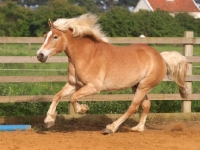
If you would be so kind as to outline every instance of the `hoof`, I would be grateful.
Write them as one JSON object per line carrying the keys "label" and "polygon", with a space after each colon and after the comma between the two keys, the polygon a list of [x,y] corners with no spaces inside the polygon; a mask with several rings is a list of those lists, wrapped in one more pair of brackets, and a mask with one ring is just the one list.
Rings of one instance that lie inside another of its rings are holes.
{"label": "hoof", "polygon": [[45,129],[46,128],[49,128],[55,125],[55,121],[51,121],[44,124]]}
{"label": "hoof", "polygon": [[111,129],[106,128],[102,131],[102,135],[103,133],[105,135],[114,133]]}
{"label": "hoof", "polygon": [[44,121],[45,124],[44,125],[45,128],[49,128],[55,125],[55,120],[56,114],[52,115],[54,116],[47,115],[47,116]]}
{"label": "hoof", "polygon": [[81,104],[81,111],[78,113],[82,114],[89,113],[89,107],[85,104]]}
{"label": "hoof", "polygon": [[144,131],[144,127],[140,127],[136,126],[137,127],[133,127],[129,130],[136,132],[143,132]]}

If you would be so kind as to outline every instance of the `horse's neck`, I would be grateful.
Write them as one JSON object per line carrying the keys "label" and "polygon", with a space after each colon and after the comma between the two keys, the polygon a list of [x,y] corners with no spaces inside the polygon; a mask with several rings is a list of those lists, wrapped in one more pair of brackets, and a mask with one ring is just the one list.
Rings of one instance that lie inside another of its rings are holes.
{"label": "horse's neck", "polygon": [[90,58],[92,54],[95,49],[90,47],[93,47],[94,43],[91,39],[87,38],[88,37],[79,38],[71,37],[73,36],[68,34],[68,48],[65,53],[66,53],[69,58],[73,61],[78,61],[85,60]]}

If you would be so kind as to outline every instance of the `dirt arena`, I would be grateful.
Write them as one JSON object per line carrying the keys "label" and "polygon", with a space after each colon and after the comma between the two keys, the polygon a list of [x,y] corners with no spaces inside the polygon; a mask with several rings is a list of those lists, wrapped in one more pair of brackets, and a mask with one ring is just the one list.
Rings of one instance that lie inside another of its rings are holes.
{"label": "dirt arena", "polygon": [[146,130],[143,132],[129,132],[130,123],[124,124],[120,127],[117,133],[106,135],[101,134],[101,132],[104,128],[106,124],[94,123],[79,123],[73,120],[65,124],[58,124],[54,127],[50,129],[46,129],[41,125],[32,125],[32,129],[27,131],[4,131],[0,132],[0,149],[3,150],[108,150],[135,150],[133,149],[142,150],[156,150],[154,149],[163,150],[200,150],[200,121],[190,122],[176,122],[166,123],[146,124]]}

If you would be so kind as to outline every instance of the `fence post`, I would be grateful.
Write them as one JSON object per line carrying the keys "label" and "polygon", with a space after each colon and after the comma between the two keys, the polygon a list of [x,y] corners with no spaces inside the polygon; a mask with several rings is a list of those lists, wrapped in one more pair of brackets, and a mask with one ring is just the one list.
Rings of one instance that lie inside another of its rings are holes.
{"label": "fence post", "polygon": [[29,51],[31,51],[31,43],[29,41],[28,45],[29,47]]}
{"label": "fence post", "polygon": [[72,117],[75,113],[73,106],[70,102],[68,106],[68,111],[69,115],[72,115]]}
{"label": "fence post", "polygon": [[[4,50],[6,50],[6,46],[7,48],[6,43],[6,42],[4,42]],[[6,38],[5,35],[4,38]]]}
{"label": "fence post", "polygon": [[[182,102],[182,112],[185,113],[190,113],[191,111],[191,100],[185,100],[183,101]],[[186,44],[185,46],[184,44],[184,48],[183,52],[185,56],[193,56],[193,44]],[[188,92],[188,94],[192,94],[192,82],[188,81],[187,80],[186,84]],[[184,37],[189,38],[193,38],[194,34],[194,32],[192,31],[187,31],[184,33]],[[188,63],[188,66],[187,75],[192,75],[192,63]]]}

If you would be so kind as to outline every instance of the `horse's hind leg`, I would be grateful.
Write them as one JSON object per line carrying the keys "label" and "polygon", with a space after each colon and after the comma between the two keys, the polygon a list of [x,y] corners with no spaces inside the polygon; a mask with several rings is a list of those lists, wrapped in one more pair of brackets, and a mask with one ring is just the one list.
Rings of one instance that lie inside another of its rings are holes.
{"label": "horse's hind leg", "polygon": [[[148,114],[150,109],[151,103],[147,96],[146,94],[141,104],[142,108],[142,112],[139,123],[138,124],[138,125],[130,129],[133,131],[144,131],[145,123],[146,122],[147,114]],[[137,86],[133,86],[135,87],[132,87],[133,92],[135,93],[137,88]]]}
{"label": "horse's hind leg", "polygon": [[142,112],[139,123],[138,124],[138,125],[130,129],[133,131],[144,131],[145,124],[147,116],[148,112],[149,114],[149,108],[150,110],[151,103],[147,96],[146,94],[141,104],[143,110],[142,111]]}
{"label": "horse's hind leg", "polygon": [[[124,114],[118,119],[111,124],[106,126],[106,129],[102,132],[105,133],[103,134],[114,133],[122,123],[134,113],[137,111],[141,103],[142,103],[145,96],[152,88],[153,87],[149,86],[143,87],[139,85],[137,89],[134,97],[131,104],[125,114]],[[145,118],[140,121],[142,121],[146,120],[146,118]],[[145,114],[142,115],[145,117]],[[146,103],[147,102],[143,103],[146,104]]]}
{"label": "horse's hind leg", "polygon": [[65,96],[69,95],[75,92],[75,87],[71,85],[68,82],[62,89],[62,90],[57,93],[54,97],[52,102],[47,113],[47,115],[44,121],[45,125],[45,127],[49,128],[55,124],[56,117],[57,115],[56,108],[58,104],[60,99]]}

